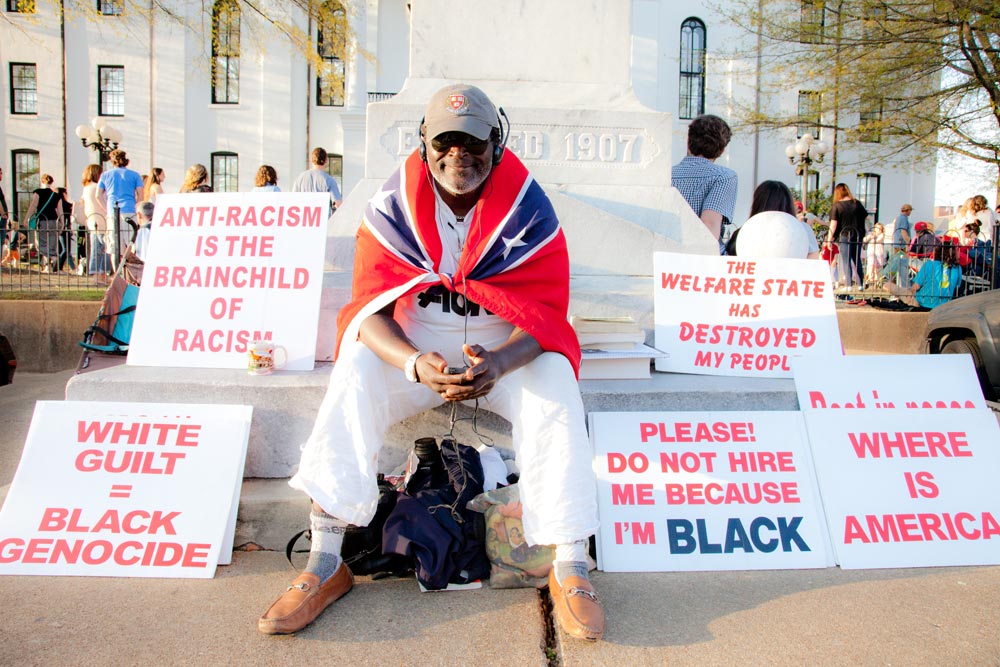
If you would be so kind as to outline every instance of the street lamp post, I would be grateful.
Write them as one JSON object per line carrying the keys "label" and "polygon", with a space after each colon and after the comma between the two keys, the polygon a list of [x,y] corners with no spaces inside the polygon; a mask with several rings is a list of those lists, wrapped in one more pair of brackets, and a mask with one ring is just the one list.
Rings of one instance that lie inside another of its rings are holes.
{"label": "street lamp post", "polygon": [[815,139],[811,133],[805,133],[802,137],[786,147],[785,153],[790,163],[794,165],[796,174],[801,177],[801,194],[804,210],[808,211],[808,179],[810,167],[814,163],[820,163],[829,149],[826,143]]}
{"label": "street lamp post", "polygon": [[122,134],[101,118],[95,117],[90,125],[78,125],[75,131],[84,148],[92,149],[99,153],[101,163],[107,162],[111,151],[117,148],[122,139]]}

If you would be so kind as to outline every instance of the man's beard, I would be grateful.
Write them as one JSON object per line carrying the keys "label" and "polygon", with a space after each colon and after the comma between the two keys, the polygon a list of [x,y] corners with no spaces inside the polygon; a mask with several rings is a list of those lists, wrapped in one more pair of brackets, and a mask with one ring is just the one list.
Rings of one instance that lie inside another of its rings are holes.
{"label": "man's beard", "polygon": [[454,195],[463,195],[471,193],[481,187],[490,173],[491,165],[487,163],[477,163],[471,165],[471,170],[467,171],[462,175],[458,175],[446,169],[439,169],[436,163],[430,170],[433,178],[444,190]]}

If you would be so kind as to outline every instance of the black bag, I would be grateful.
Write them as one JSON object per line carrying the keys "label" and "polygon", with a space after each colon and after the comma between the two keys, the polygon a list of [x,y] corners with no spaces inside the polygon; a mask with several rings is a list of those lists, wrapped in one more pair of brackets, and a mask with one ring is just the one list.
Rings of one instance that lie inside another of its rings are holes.
{"label": "black bag", "polygon": [[[379,473],[378,478],[379,498],[375,515],[368,526],[359,526],[349,525],[345,531],[341,554],[342,559],[348,566],[353,574],[362,575],[402,576],[414,570],[412,559],[391,553],[385,554],[382,547],[382,529],[390,513],[395,506],[399,492]],[[303,536],[310,538],[311,531],[307,529],[295,534],[286,546],[286,556],[291,564],[295,544]]]}
{"label": "black bag", "polygon": [[6,336],[0,333],[0,386],[6,385],[12,383],[17,364],[16,358],[12,346]]}

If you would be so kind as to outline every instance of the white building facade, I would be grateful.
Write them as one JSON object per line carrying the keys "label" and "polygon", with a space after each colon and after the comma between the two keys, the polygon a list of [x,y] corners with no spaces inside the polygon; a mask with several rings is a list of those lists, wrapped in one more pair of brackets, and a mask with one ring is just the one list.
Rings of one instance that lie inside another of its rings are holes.
{"label": "white building facade", "polygon": [[[216,191],[250,191],[259,165],[269,164],[278,171],[280,188],[288,190],[315,146],[322,146],[333,156],[330,167],[346,193],[364,177],[366,103],[400,91],[409,72],[410,2],[400,0],[325,0],[331,12],[345,12],[355,42],[342,49],[334,49],[322,26],[294,13],[294,5],[268,0],[260,4],[281,21],[277,27],[235,0],[217,0],[213,3],[167,1],[186,25],[159,12],[152,16],[126,0],[100,0],[63,11],[55,0],[6,0],[0,30],[0,61],[8,100],[0,121],[0,162],[5,170],[2,185],[14,217],[21,217],[42,173],[48,173],[78,199],[82,169],[99,157],[83,147],[75,132],[78,124],[109,123],[122,133],[131,168],[144,174],[158,166],[166,171],[165,191],[177,192],[189,164],[205,164]],[[737,100],[753,99],[756,87],[754,63],[726,59],[722,47],[746,33],[710,9],[713,3],[701,1],[632,0],[632,86],[638,99],[650,108],[673,114],[675,163],[683,157],[688,121],[702,111],[732,119]],[[848,183],[870,210],[889,223],[903,202],[914,204],[916,220],[933,215],[934,167],[900,169],[883,165],[879,143],[861,153],[843,152],[836,180]],[[738,171],[740,186],[736,218],[747,215],[754,185],[765,179],[779,180],[796,189],[800,183],[783,151],[800,130],[793,126],[772,135],[739,131],[720,162]],[[765,102],[796,109],[802,88],[791,81],[782,97]],[[819,165],[816,185],[828,190],[834,177],[829,165]],[[310,58],[286,37],[297,32],[308,35]]]}

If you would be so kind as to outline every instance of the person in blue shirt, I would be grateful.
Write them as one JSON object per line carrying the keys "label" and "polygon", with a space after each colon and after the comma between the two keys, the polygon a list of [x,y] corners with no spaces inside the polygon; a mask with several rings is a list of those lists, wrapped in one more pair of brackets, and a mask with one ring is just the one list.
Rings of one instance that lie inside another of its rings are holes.
{"label": "person in blue shirt", "polygon": [[961,282],[962,272],[958,262],[956,248],[948,239],[934,247],[932,257],[923,263],[908,289],[900,288],[891,282],[888,286],[891,293],[902,298],[903,302],[925,308],[933,308],[953,299]]}
{"label": "person in blue shirt", "polygon": [[[102,174],[98,183],[98,196],[108,213],[109,240],[110,244],[109,253],[116,268],[121,255],[128,246],[138,228],[135,219],[137,202],[141,201],[144,185],[142,177],[138,172],[127,168],[129,161],[125,151],[116,148],[109,156],[110,161],[114,167]],[[111,231],[110,232],[116,204],[120,213],[120,219],[117,239]]]}

